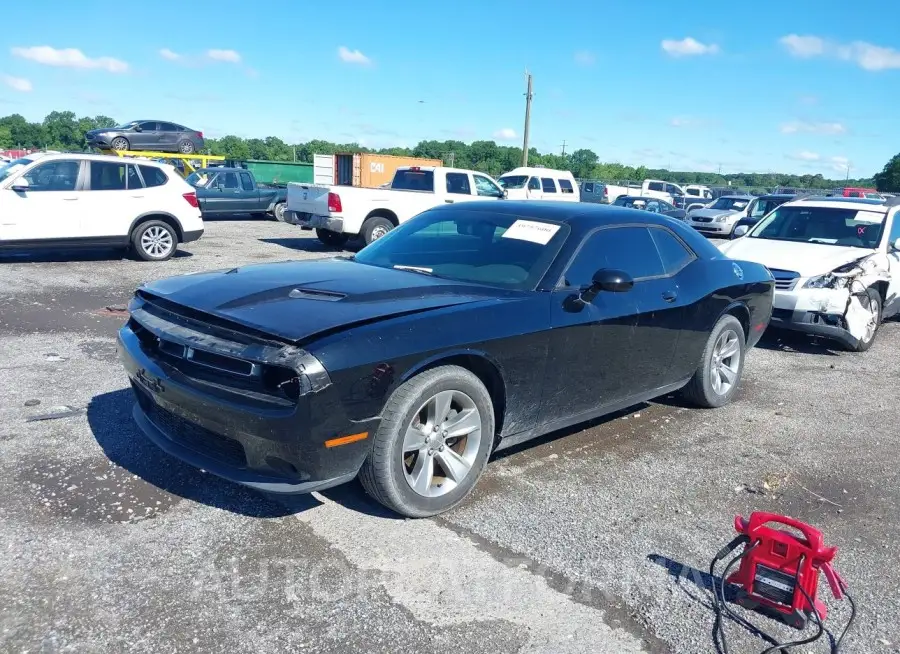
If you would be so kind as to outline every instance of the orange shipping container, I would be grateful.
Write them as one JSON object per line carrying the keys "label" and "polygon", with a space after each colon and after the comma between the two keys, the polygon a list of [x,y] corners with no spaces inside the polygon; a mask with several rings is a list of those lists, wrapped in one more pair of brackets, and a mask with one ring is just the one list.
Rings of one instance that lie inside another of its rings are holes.
{"label": "orange shipping container", "polygon": [[394,174],[399,167],[408,166],[416,166],[429,167],[442,166],[442,161],[438,159],[432,159],[363,153],[359,155],[359,186],[370,188],[375,188],[392,181]]}

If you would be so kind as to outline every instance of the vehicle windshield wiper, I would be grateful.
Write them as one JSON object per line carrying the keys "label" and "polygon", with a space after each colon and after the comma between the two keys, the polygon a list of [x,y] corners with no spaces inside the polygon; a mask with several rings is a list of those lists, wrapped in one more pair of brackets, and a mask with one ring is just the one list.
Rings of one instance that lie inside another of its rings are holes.
{"label": "vehicle windshield wiper", "polygon": [[398,265],[394,265],[393,269],[409,271],[429,275],[433,275],[433,269],[425,267],[416,266]]}

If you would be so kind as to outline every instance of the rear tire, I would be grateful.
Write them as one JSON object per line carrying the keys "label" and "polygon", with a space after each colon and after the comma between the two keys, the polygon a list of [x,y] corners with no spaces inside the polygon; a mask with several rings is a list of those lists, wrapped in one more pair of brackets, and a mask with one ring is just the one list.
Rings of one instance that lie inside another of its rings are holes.
{"label": "rear tire", "polygon": [[495,419],[491,397],[481,381],[470,371],[457,366],[446,365],[427,370],[409,379],[393,392],[382,413],[382,421],[374,437],[371,450],[360,471],[359,478],[367,493],[384,506],[402,515],[415,518],[435,515],[453,508],[467,496],[483,472],[493,447]]}
{"label": "rear tire", "polygon": [[741,379],[746,350],[744,329],[738,319],[727,313],[719,319],[709,336],[698,368],[691,379],[682,391],[683,396],[691,403],[704,408],[715,408],[723,406],[731,401],[736,393]]}
{"label": "rear tire", "polygon": [[113,151],[128,151],[130,147],[129,141],[124,137],[117,137],[111,140],[110,145]]}
{"label": "rear tire", "polygon": [[280,202],[275,204],[272,211],[272,215],[280,222],[286,222],[285,217],[285,213],[287,206],[285,202]]}
{"label": "rear tire", "polygon": [[144,261],[164,261],[172,257],[177,249],[178,239],[176,231],[168,224],[159,220],[152,220],[141,224],[134,230],[132,237],[132,246],[135,253]]}
{"label": "rear tire", "polygon": [[364,245],[368,245],[385,235],[396,226],[388,219],[381,216],[374,216],[369,218],[364,222],[360,233],[363,239]]}
{"label": "rear tire", "polygon": [[195,148],[193,142],[189,140],[185,139],[178,143],[178,151],[183,154],[192,154],[195,152]]}
{"label": "rear tire", "polygon": [[342,248],[349,241],[349,235],[319,228],[316,228],[316,235],[320,242],[329,247]]}

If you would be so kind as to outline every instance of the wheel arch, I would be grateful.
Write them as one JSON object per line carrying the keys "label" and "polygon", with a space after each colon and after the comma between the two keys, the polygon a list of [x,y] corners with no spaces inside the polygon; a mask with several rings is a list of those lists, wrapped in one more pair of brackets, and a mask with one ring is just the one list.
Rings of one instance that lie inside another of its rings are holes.
{"label": "wheel arch", "polygon": [[736,301],[724,308],[718,319],[725,315],[732,315],[739,321],[743,329],[745,338],[745,342],[749,342],[750,338],[750,329],[751,313],[749,308],[742,302]]}
{"label": "wheel arch", "polygon": [[455,365],[475,374],[484,385],[491,397],[495,416],[495,446],[503,427],[507,404],[506,384],[501,366],[486,353],[472,350],[454,350],[438,354],[421,361],[406,371],[395,384],[396,387],[424,371],[444,365]]}
{"label": "wheel arch", "polygon": [[173,215],[166,212],[152,211],[140,215],[132,221],[131,225],[128,231],[128,235],[129,239],[133,238],[135,230],[142,224],[154,220],[159,220],[166,223],[174,229],[179,242],[183,242],[183,231],[180,222]]}
{"label": "wheel arch", "polygon": [[382,217],[388,220],[396,227],[399,225],[399,220],[396,214],[391,210],[383,208],[379,208],[372,211],[367,214],[363,222],[364,223],[371,218],[378,217]]}

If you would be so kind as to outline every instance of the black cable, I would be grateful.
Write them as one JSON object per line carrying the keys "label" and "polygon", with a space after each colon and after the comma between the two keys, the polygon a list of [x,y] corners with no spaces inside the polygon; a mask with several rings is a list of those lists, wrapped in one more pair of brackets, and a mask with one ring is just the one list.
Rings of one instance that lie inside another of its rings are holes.
{"label": "black cable", "polygon": [[785,652],[789,649],[801,645],[810,644],[819,640],[822,636],[824,632],[824,626],[817,608],[814,601],[800,583],[799,572],[803,559],[801,558],[798,568],[798,576],[796,579],[797,586],[801,591],[813,611],[813,615],[818,627],[817,632],[812,636],[807,638],[773,646],[760,653],[763,654],[771,654],[778,650]]}
{"label": "black cable", "polygon": [[841,635],[836,642],[832,651],[832,654],[838,654],[840,648],[843,640],[849,631],[853,624],[856,616],[856,603],[848,592],[846,585],[843,581],[839,579],[838,583],[844,595],[850,603],[851,611],[848,621]]}

